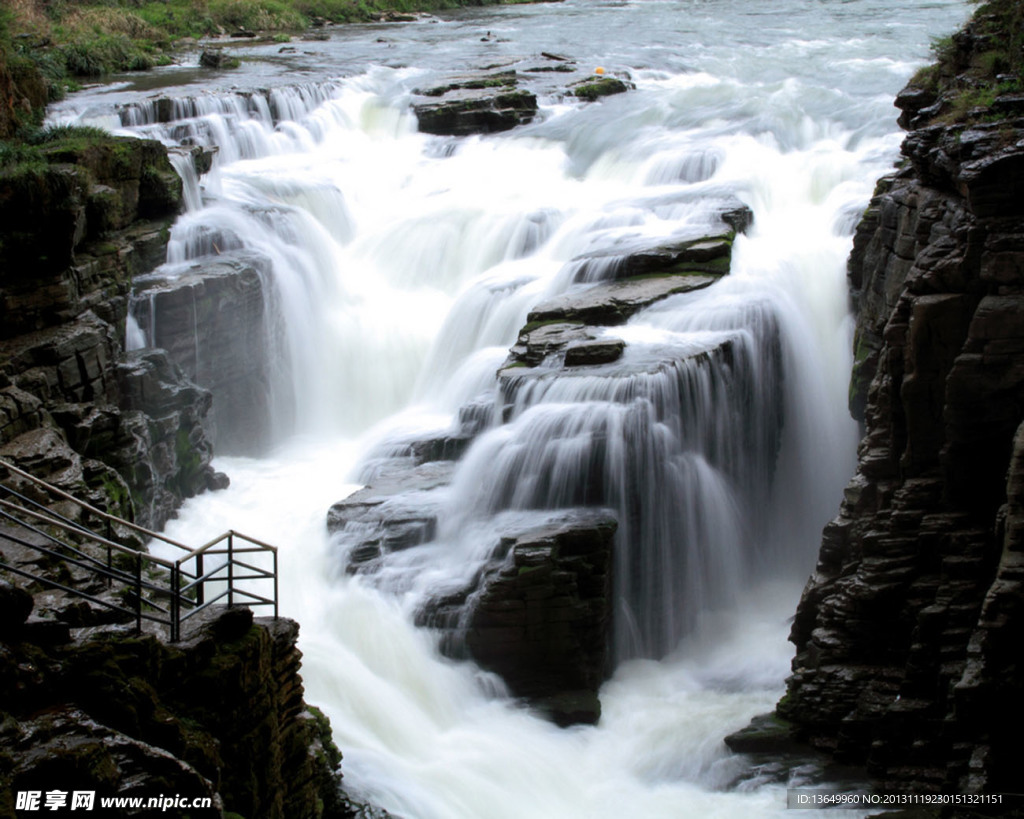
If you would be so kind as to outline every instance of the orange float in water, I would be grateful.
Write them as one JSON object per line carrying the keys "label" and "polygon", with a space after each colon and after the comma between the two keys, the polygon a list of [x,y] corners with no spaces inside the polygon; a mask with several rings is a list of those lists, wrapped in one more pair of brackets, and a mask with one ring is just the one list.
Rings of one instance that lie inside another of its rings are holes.
{"label": "orange float in water", "polygon": [[600,67],[595,68],[594,73],[597,74],[601,75],[605,73],[605,69],[604,68],[599,66]]}

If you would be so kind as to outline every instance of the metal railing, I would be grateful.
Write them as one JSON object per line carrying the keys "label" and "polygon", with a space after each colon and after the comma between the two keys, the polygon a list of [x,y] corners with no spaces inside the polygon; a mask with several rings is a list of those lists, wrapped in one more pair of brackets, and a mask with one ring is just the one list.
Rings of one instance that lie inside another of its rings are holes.
{"label": "metal railing", "polygon": [[[96,508],[0,458],[0,469],[22,478],[44,493],[43,499],[35,499],[0,481],[0,552],[5,541],[20,547],[34,558],[17,564],[0,556],[0,569],[85,600],[134,620],[137,632],[142,630],[144,620],[168,626],[171,641],[179,640],[184,622],[214,604],[226,600],[226,606],[272,607],[275,619],[278,615],[278,548],[231,529],[196,549]],[[126,546],[116,541],[119,528],[168,545],[182,554],[175,560]],[[63,502],[77,505],[81,522],[62,515],[52,507]],[[62,569],[62,580],[26,566],[46,562]],[[93,518],[107,528],[104,536],[85,523]],[[89,581],[101,581],[106,591],[97,591]]]}

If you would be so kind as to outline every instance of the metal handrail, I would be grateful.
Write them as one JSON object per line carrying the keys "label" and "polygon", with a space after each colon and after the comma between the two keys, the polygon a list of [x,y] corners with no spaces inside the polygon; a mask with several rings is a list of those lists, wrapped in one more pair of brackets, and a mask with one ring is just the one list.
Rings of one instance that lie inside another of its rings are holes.
{"label": "metal handrail", "polygon": [[65,500],[71,501],[92,514],[100,517],[112,523],[120,524],[149,538],[161,541],[180,549],[191,552],[191,547],[169,538],[159,533],[150,530],[101,510],[46,482],[15,466],[4,459],[0,459],[0,466],[46,489],[55,495]]}
{"label": "metal handrail", "polygon": [[[235,605],[235,598],[248,607],[272,606],[274,619],[278,618],[278,556],[276,547],[236,531],[229,530],[196,549],[98,509],[0,458],[0,467],[44,489],[54,497],[74,503],[90,514],[186,552],[174,561],[132,548],[95,532],[83,524],[72,520],[2,483],[0,489],[19,502],[0,497],[0,520],[30,532],[49,545],[43,545],[6,531],[0,537],[51,558],[63,561],[104,579],[109,587],[120,584],[131,601],[114,602],[0,560],[0,568],[135,618],[137,631],[141,631],[143,619],[168,626],[171,641],[179,641],[183,622],[226,596],[228,607]],[[235,585],[239,581],[272,581],[272,596],[265,596]],[[239,554],[270,554],[273,568],[268,569],[237,558]],[[83,544],[70,542],[73,538],[106,549],[106,562],[83,551]],[[131,569],[115,566],[113,556],[115,552],[132,562]],[[226,557],[225,561],[206,572],[205,558]],[[212,582],[227,585],[209,598],[205,584]],[[163,583],[154,578],[152,572],[163,573]],[[151,572],[149,579],[143,579],[144,568]],[[193,560],[195,568],[190,571],[186,564]],[[63,540],[54,531],[64,533]]]}

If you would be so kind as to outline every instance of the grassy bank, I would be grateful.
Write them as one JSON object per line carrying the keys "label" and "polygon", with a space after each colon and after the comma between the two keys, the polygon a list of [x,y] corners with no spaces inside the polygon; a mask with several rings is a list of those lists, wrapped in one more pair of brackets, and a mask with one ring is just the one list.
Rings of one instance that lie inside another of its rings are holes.
{"label": "grassy bank", "polygon": [[292,35],[328,23],[366,22],[386,15],[523,0],[5,0],[0,10],[0,60],[8,65],[32,63],[45,80],[51,100],[58,98],[79,79],[126,71],[143,70],[173,62],[175,51],[196,39],[244,33],[285,40]]}

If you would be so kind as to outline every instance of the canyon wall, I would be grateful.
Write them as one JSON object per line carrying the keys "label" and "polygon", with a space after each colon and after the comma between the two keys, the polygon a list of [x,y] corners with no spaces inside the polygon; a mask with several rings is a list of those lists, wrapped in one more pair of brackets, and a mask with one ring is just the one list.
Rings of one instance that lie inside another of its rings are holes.
{"label": "canyon wall", "polygon": [[213,453],[207,428],[212,396],[187,379],[161,350],[125,353],[125,326],[132,279],[164,262],[169,226],[181,208],[182,185],[160,142],[111,137],[78,128],[37,133],[38,145],[21,146],[22,160],[6,163],[0,174],[0,316],[0,456],[93,502],[150,528],[160,528],[185,498],[227,483],[208,466]]}
{"label": "canyon wall", "polygon": [[850,406],[864,426],[857,472],[846,489],[839,514],[825,529],[817,566],[803,593],[790,636],[798,649],[779,715],[792,722],[798,736],[842,762],[862,764],[883,787],[952,792],[1014,792],[1015,726],[1022,724],[1022,680],[1018,647],[1024,637],[1021,527],[1024,448],[1024,95],[1013,67],[1013,32],[1020,28],[1012,9],[993,4],[981,8],[967,28],[940,47],[940,63],[920,73],[897,99],[908,134],[899,171],[882,181],[857,231],[848,269],[857,321]]}

